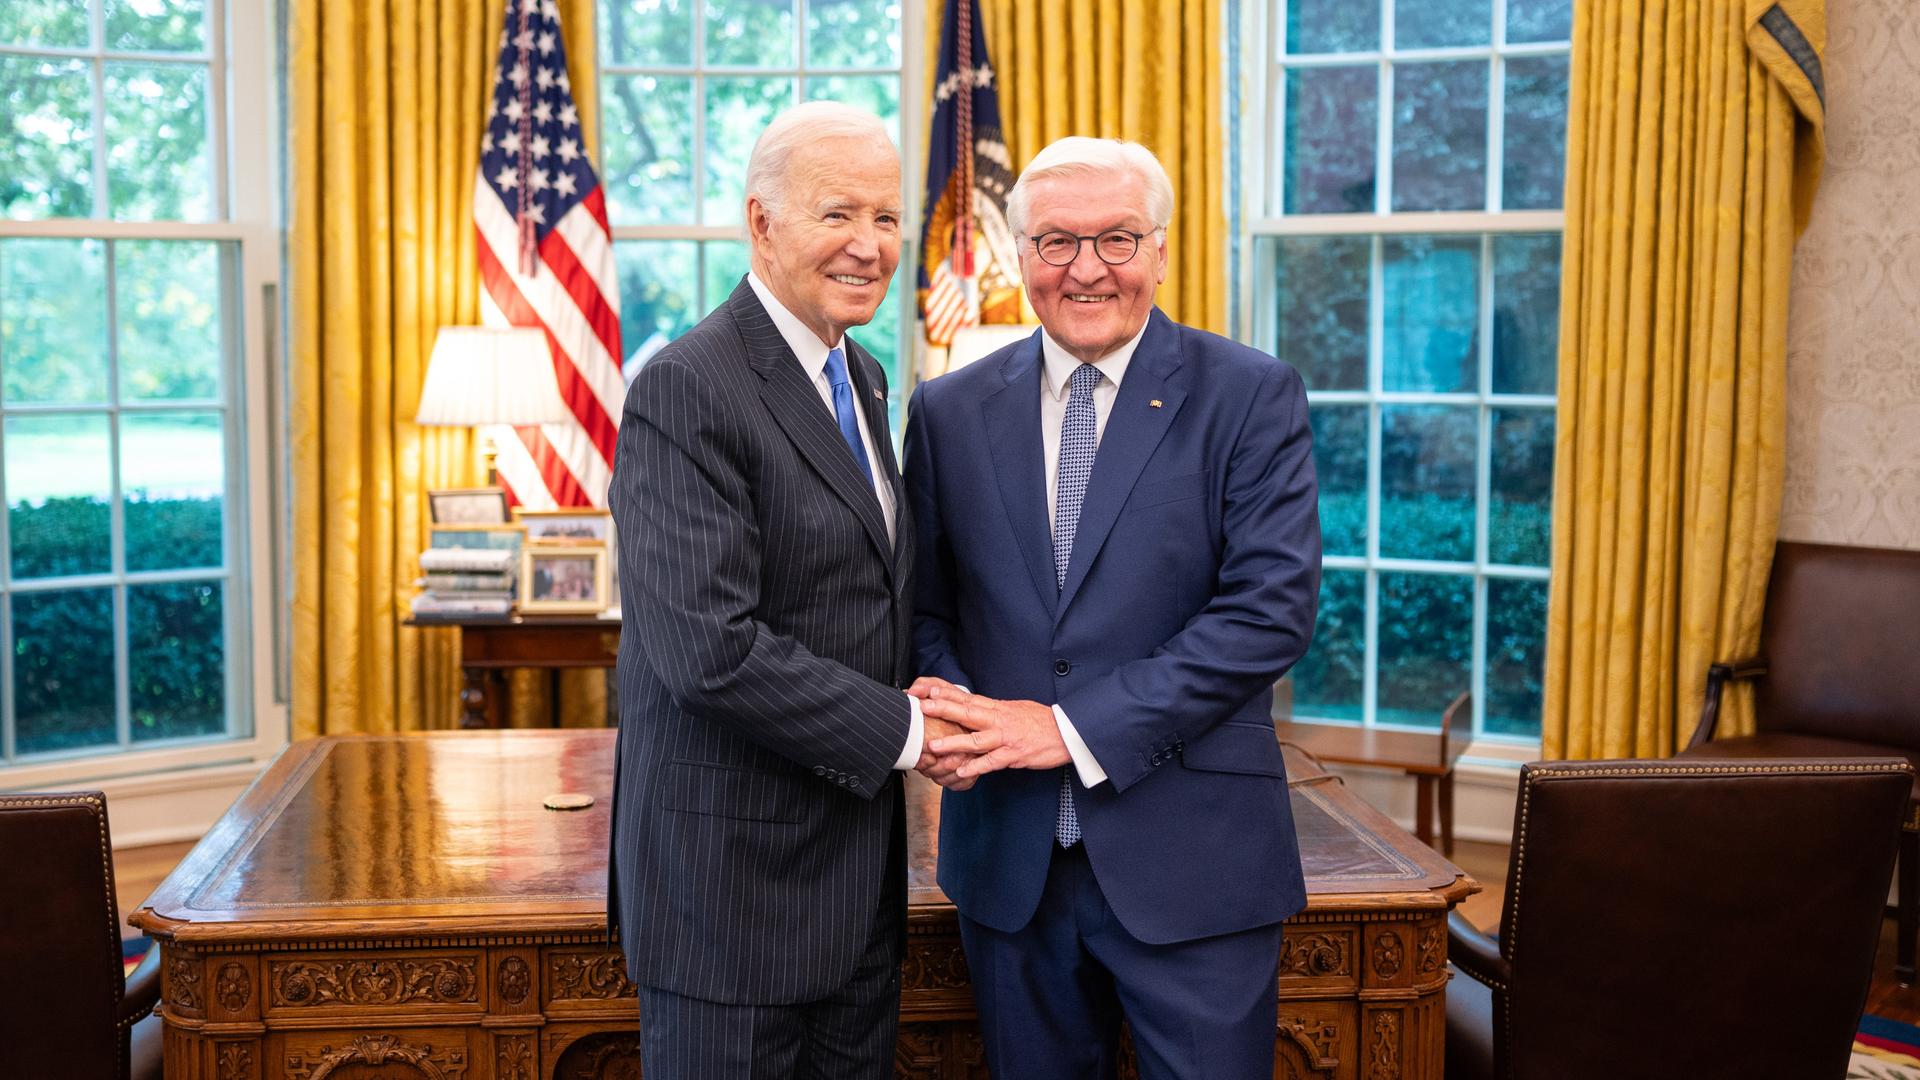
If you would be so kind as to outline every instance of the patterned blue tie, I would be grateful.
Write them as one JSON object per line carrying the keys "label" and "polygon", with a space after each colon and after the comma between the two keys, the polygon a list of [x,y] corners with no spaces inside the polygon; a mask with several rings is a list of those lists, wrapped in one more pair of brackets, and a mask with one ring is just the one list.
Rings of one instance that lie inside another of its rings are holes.
{"label": "patterned blue tie", "polygon": [[[1061,428],[1057,471],[1053,545],[1057,587],[1063,588],[1086,489],[1097,450],[1098,440],[1093,392],[1103,376],[1097,367],[1083,362],[1070,374],[1070,391]],[[1063,767],[1056,823],[1056,841],[1065,849],[1082,839],[1073,798],[1070,767]]]}
{"label": "patterned blue tie", "polygon": [[858,466],[870,485],[873,483],[873,475],[861,437],[844,352],[836,346],[827,353],[826,368],[835,413],[839,428]]}

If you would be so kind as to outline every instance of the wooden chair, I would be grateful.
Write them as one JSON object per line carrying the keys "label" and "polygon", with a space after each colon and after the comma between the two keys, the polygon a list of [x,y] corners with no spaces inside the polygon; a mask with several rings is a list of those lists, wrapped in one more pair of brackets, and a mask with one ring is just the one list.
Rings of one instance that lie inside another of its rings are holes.
{"label": "wooden chair", "polygon": [[1695,1080],[1702,1077],[1836,1078],[1846,1074],[1852,1039],[1867,999],[1885,892],[1914,770],[1903,758],[1713,762],[1627,761],[1537,763],[1523,767],[1498,941],[1479,932],[1456,911],[1450,918],[1449,958],[1456,967],[1446,993],[1446,1080]]}
{"label": "wooden chair", "polygon": [[[1920,642],[1920,551],[1783,542],[1777,546],[1764,612],[1759,655],[1710,666],[1700,721],[1680,759],[1902,756],[1920,768],[1920,666],[1914,653]],[[1895,977],[1903,986],[1915,983],[1916,936],[1920,936],[1920,783],[1915,783],[1900,843]],[[1752,680],[1757,733],[1740,737],[1715,738],[1723,687],[1735,680]]]}
{"label": "wooden chair", "polygon": [[1410,731],[1280,720],[1276,725],[1281,742],[1296,744],[1324,763],[1362,765],[1398,769],[1417,779],[1416,835],[1425,845],[1434,845],[1434,808],[1437,800],[1442,852],[1451,858],[1454,848],[1454,768],[1471,739],[1453,735],[1456,722],[1470,727],[1472,700],[1470,691],[1458,695],[1445,709],[1437,732]]}
{"label": "wooden chair", "polygon": [[97,791],[72,793],[0,795],[0,851],[5,853],[10,876],[0,890],[0,1026],[0,1057],[7,1077],[83,1077],[104,1080],[160,1080],[162,1036],[160,1017],[152,1014],[160,993],[159,949],[152,949],[131,975],[124,975],[105,796]]}

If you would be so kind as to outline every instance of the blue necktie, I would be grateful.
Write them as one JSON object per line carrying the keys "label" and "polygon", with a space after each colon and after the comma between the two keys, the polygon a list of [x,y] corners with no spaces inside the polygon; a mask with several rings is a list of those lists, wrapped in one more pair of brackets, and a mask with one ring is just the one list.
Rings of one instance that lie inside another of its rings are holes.
{"label": "blue necktie", "polygon": [[870,485],[874,482],[872,472],[861,437],[844,352],[836,346],[827,353],[826,370],[838,426],[858,466]]}
{"label": "blue necktie", "polygon": [[[1103,376],[1094,365],[1081,363],[1070,375],[1068,400],[1061,429],[1056,480],[1056,498],[1053,542],[1057,587],[1063,588],[1084,497],[1098,445],[1098,440],[1093,392]],[[1071,766],[1062,768],[1060,793],[1056,821],[1056,841],[1064,848],[1079,842],[1081,835],[1072,793]]]}

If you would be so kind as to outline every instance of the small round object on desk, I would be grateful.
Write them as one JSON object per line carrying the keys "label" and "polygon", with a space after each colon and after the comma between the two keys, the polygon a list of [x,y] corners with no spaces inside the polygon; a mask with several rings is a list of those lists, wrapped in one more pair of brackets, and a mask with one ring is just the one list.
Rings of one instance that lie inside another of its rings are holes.
{"label": "small round object on desk", "polygon": [[550,810],[568,811],[585,809],[593,805],[595,800],[591,794],[572,792],[574,793],[560,793],[547,796],[544,801],[544,807]]}

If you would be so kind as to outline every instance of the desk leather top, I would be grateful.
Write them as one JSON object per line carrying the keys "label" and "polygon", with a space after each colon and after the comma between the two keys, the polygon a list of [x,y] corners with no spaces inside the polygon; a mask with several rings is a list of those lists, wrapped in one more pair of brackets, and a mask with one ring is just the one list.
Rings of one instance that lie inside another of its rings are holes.
{"label": "desk leather top", "polygon": [[[603,927],[614,735],[609,729],[328,737],[295,744],[236,803],[130,921],[157,936],[199,941],[251,939],[335,930],[377,934],[472,930],[581,931]],[[1471,879],[1373,810],[1303,756],[1289,753],[1293,806],[1308,881],[1309,911],[1445,906],[1478,889]],[[935,882],[939,789],[909,773],[910,904],[916,916],[943,917],[948,903]],[[580,791],[596,797],[588,810],[561,812],[543,808],[547,795]]]}

